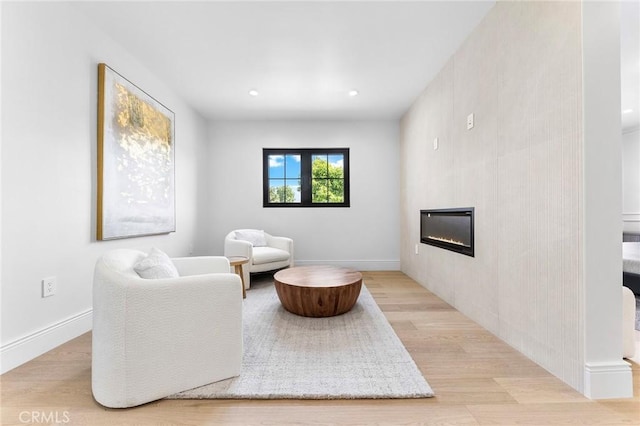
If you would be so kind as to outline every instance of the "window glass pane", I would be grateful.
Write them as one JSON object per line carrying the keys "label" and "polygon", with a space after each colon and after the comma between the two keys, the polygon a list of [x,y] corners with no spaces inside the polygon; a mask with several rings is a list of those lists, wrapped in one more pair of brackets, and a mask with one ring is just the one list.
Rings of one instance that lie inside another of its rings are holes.
{"label": "window glass pane", "polygon": [[333,203],[337,203],[344,202],[344,179],[329,179],[328,182],[328,201]]}
{"label": "window glass pane", "polygon": [[285,202],[290,202],[301,203],[301,187],[299,179],[286,179],[286,187],[285,192],[286,196],[285,198]]}
{"label": "window glass pane", "polygon": [[312,179],[312,203],[326,203],[328,200],[328,187],[326,179]]}
{"label": "window glass pane", "polygon": [[289,179],[295,179],[293,178],[299,179],[301,176],[301,156],[298,154],[288,154],[285,159],[286,169],[286,178]]}
{"label": "window glass pane", "polygon": [[344,174],[344,156],[341,154],[333,154],[328,156],[328,171],[329,177],[334,178],[343,178]]}
{"label": "window glass pane", "polygon": [[312,178],[324,178],[328,177],[328,168],[327,155],[312,155]]}
{"label": "window glass pane", "polygon": [[270,179],[277,178],[285,178],[285,163],[284,161],[286,156],[282,155],[268,155],[269,170],[268,174]]}
{"label": "window glass pane", "polygon": [[269,202],[279,203],[284,202],[285,197],[284,196],[285,192],[284,185],[284,179],[269,179]]}

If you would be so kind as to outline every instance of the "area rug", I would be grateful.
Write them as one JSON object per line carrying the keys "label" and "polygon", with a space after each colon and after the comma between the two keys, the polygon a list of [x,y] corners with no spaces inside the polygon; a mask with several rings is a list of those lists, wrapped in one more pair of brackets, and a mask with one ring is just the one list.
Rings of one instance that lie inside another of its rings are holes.
{"label": "area rug", "polygon": [[432,397],[434,393],[364,285],[354,309],[342,315],[328,318],[305,318],[290,313],[282,308],[271,280],[253,283],[244,302],[243,318],[244,324],[244,350],[242,374],[238,377],[214,383],[173,395],[168,399],[324,399],[417,398]]}

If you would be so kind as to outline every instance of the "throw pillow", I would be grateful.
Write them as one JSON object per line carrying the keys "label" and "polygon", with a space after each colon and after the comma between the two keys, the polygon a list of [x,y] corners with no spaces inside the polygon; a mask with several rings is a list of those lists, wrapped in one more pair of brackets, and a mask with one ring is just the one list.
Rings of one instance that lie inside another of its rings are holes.
{"label": "throw pillow", "polygon": [[147,279],[178,278],[179,274],[171,260],[166,253],[156,248],[152,248],[148,256],[139,261],[134,265],[134,269],[140,277]]}
{"label": "throw pillow", "polygon": [[236,239],[250,242],[255,247],[261,247],[267,245],[266,238],[263,230],[244,230],[242,231],[235,231]]}

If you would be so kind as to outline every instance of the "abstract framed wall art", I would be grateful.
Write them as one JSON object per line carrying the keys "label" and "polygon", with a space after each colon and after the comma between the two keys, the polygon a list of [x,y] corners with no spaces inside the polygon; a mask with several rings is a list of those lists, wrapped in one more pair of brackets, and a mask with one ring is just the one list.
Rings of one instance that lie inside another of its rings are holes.
{"label": "abstract framed wall art", "polygon": [[173,112],[102,62],[98,67],[98,139],[97,184],[97,240],[107,240],[175,232],[175,116]]}

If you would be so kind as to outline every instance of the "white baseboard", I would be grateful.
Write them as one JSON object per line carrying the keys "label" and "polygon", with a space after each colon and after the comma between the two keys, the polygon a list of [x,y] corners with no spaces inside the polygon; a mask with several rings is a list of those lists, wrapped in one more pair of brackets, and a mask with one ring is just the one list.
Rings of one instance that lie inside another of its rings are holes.
{"label": "white baseboard", "polygon": [[400,271],[400,260],[320,260],[322,261],[314,260],[301,260],[295,259],[295,266],[325,265],[329,265],[349,268],[361,271]]}
{"label": "white baseboard", "polygon": [[623,215],[623,221],[626,222],[640,222],[640,212],[625,212],[621,215]]}
{"label": "white baseboard", "polygon": [[640,233],[640,213],[623,213],[623,232],[634,233]]}
{"label": "white baseboard", "polygon": [[7,372],[80,335],[92,330],[92,309],[91,309],[49,326],[41,330],[4,345],[0,349],[0,374]]}
{"label": "white baseboard", "polygon": [[586,363],[584,371],[585,384],[584,393],[589,399],[602,399],[629,398],[633,397],[633,380],[631,367],[628,362],[621,360],[617,362],[604,363]]}

